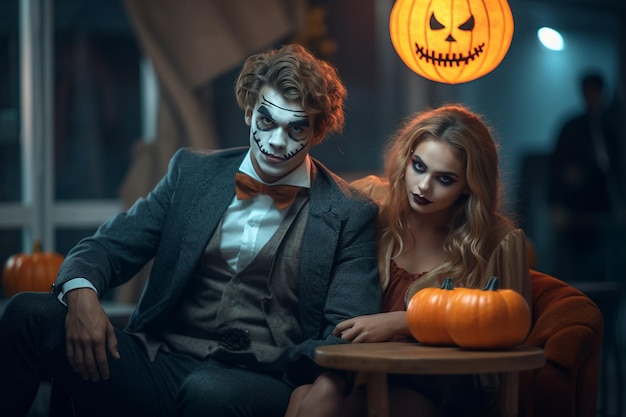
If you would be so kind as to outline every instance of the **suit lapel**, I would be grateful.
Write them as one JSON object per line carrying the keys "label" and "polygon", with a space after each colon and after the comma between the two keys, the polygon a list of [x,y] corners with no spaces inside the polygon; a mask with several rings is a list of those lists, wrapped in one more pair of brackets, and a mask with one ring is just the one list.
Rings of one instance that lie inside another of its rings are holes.
{"label": "suit lapel", "polygon": [[[189,202],[188,215],[182,226],[181,243],[179,247],[178,265],[183,266],[192,263],[195,268],[194,260],[199,259],[209,240],[215,231],[224,213],[235,194],[234,178],[242,159],[230,160],[226,163],[218,163],[220,159],[207,161],[208,168],[197,174],[200,179],[197,185],[192,191],[192,198]],[[189,276],[181,270],[183,276]]]}
{"label": "suit lapel", "polygon": [[319,331],[322,318],[320,312],[324,310],[326,290],[330,284],[329,280],[332,275],[333,261],[327,262],[334,259],[339,235],[340,221],[332,207],[332,200],[333,190],[325,176],[320,174],[319,168],[312,163],[309,217],[302,242],[300,271],[299,278],[299,291],[301,323],[305,335],[315,335]]}

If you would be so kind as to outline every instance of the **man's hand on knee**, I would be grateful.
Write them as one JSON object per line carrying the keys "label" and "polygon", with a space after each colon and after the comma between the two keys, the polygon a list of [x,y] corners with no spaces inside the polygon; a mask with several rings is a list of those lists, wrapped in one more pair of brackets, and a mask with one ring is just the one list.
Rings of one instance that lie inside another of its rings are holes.
{"label": "man's hand on knee", "polygon": [[66,352],[69,363],[76,372],[85,380],[89,379],[95,382],[109,378],[109,371],[107,355],[107,348],[113,358],[119,359],[118,345],[113,326],[99,302],[97,295],[92,289],[80,288],[68,292],[65,297],[68,307],[68,311],[66,319]]}

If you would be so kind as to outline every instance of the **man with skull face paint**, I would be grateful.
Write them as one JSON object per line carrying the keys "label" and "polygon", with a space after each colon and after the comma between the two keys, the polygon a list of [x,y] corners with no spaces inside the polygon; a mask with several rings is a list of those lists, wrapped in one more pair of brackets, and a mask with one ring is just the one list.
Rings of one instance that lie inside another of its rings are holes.
{"label": "man with skull face paint", "polygon": [[[0,416],[25,415],[41,379],[53,379],[53,413],[61,414],[67,398],[73,409],[87,415],[150,416],[276,416],[284,414],[293,386],[310,381],[316,371],[312,359],[315,346],[343,342],[331,333],[336,324],[351,317],[379,312],[381,293],[376,264],[375,221],[378,208],[309,155],[309,149],[343,126],[345,89],[334,69],[294,44],[252,56],[245,62],[236,84],[236,96],[250,130],[250,147],[217,151],[179,150],[171,161],[166,175],[146,198],[139,199],[128,211],[114,216],[69,252],[51,293],[24,293],[13,296],[0,320],[0,377],[5,388],[0,393]],[[97,300],[110,289],[129,280],[151,259],[155,261],[140,301],[125,330],[113,328]],[[287,186],[276,199],[265,193],[279,185]]]}

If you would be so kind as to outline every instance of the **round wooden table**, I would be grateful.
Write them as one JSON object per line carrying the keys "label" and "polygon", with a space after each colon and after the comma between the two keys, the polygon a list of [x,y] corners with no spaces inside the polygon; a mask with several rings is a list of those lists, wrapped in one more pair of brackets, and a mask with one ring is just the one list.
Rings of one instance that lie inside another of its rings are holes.
{"label": "round wooden table", "polygon": [[387,374],[457,374],[506,373],[508,391],[502,394],[503,416],[517,416],[518,382],[518,371],[542,367],[545,362],[543,349],[524,346],[517,346],[509,349],[495,350],[470,350],[457,347],[441,347],[427,346],[417,343],[384,342],[386,343],[359,343],[322,346],[315,350],[315,361],[319,366],[335,369],[364,372],[367,376],[368,417],[389,417],[388,405]]}

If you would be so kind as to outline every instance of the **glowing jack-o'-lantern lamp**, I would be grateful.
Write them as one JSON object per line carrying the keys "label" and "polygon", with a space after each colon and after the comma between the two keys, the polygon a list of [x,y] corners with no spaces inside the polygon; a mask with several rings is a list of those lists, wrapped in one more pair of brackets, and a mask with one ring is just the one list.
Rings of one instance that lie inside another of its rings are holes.
{"label": "glowing jack-o'-lantern lamp", "polygon": [[514,26],[511,10],[506,0],[396,0],[390,15],[390,34],[393,46],[404,63],[416,73],[428,79],[442,83],[455,84],[472,81],[489,73],[499,65],[508,51],[512,39]]}

